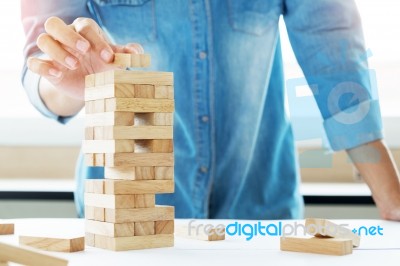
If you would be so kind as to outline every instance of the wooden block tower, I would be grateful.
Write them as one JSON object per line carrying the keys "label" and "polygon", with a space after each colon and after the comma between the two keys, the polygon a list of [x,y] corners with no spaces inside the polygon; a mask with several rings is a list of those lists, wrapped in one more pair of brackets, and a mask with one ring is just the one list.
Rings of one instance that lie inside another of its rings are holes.
{"label": "wooden block tower", "polygon": [[[85,106],[86,118],[85,139],[82,145],[87,166],[105,166],[105,179],[86,180],[85,194],[86,244],[95,247],[118,251],[123,250],[169,247],[174,245],[174,206],[159,206],[155,204],[155,193],[174,193],[173,117],[174,107],[173,73],[124,70],[113,70],[86,76],[85,84]],[[147,67],[150,63],[149,55],[116,54],[114,64],[124,67]]]}

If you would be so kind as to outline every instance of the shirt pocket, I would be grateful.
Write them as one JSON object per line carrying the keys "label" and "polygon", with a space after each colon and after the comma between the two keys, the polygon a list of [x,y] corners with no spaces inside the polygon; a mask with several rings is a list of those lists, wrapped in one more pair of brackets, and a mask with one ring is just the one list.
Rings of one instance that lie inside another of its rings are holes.
{"label": "shirt pocket", "polygon": [[279,20],[279,18],[282,12],[282,1],[280,0],[226,0],[227,2],[229,24],[231,25],[232,29],[238,31],[260,36],[267,32],[268,29],[275,28]]}
{"label": "shirt pocket", "polygon": [[103,29],[115,43],[122,44],[133,42],[143,43],[155,41],[157,36],[154,0],[89,0],[89,7],[94,17]]}

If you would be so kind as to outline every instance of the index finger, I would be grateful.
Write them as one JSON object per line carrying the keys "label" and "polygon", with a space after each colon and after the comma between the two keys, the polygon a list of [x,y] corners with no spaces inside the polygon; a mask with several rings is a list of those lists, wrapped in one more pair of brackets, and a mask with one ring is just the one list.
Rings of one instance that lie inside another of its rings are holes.
{"label": "index finger", "polygon": [[45,28],[46,32],[50,35],[56,40],[66,46],[82,54],[84,54],[88,51],[90,47],[90,43],[83,37],[68,26],[64,21],[57,17],[51,17],[45,21]]}

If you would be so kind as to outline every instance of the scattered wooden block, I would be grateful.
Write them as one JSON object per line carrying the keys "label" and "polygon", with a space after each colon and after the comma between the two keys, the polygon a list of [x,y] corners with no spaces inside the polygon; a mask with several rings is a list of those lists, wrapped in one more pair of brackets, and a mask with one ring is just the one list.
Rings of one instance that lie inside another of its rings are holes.
{"label": "scattered wooden block", "polygon": [[12,223],[0,223],[0,235],[10,235],[14,234],[14,224]]}
{"label": "scattered wooden block", "polygon": [[[101,107],[101,103],[97,103],[98,108],[94,108],[86,109],[87,113],[110,112],[124,112],[147,113],[155,113],[153,112],[162,113],[172,113],[174,110],[174,101],[169,99],[158,99],[136,98],[110,98],[105,100],[105,112]],[[92,102],[103,101],[101,100],[97,100]],[[96,103],[92,104],[96,106]],[[85,103],[90,103],[89,101]]]}
{"label": "scattered wooden block", "polygon": [[174,167],[154,167],[155,171],[155,179],[158,180],[173,180],[174,178]]}
{"label": "scattered wooden block", "polygon": [[[168,85],[173,86],[173,73],[169,72],[162,72],[140,71],[118,70],[111,70],[105,72],[99,73],[104,75],[104,84],[140,84],[157,85]],[[103,84],[96,84],[96,86]],[[103,80],[100,77],[99,80]],[[96,74],[96,76],[100,74]]]}
{"label": "scattered wooden block", "polygon": [[106,126],[133,126],[135,121],[135,113],[131,112],[107,112],[103,113],[85,114],[85,126],[87,127]]}
{"label": "scattered wooden block", "polygon": [[85,231],[88,233],[96,235],[102,235],[112,237],[119,237],[134,236],[135,234],[135,223],[111,223],[98,221],[86,220],[85,223]]}
{"label": "scattered wooden block", "polygon": [[283,251],[289,251],[298,252],[313,253],[331,255],[344,255],[351,254],[353,249],[352,244],[352,240],[348,239],[325,238],[317,237],[306,238],[294,237],[280,237],[280,249]]}
{"label": "scattered wooden block", "polygon": [[157,206],[154,208],[144,208],[122,209],[105,209],[105,218],[106,222],[115,223],[143,222],[148,221],[170,220],[174,220],[174,206]]}
{"label": "scattered wooden block", "polygon": [[137,68],[146,67],[150,66],[150,62],[151,60],[150,55],[146,54],[137,54],[119,53],[115,53],[114,56],[114,64],[120,67],[128,68],[132,67],[133,68]]}
{"label": "scattered wooden block", "polygon": [[105,164],[98,164],[95,162],[97,167],[98,166],[114,167],[123,166],[174,166],[174,157],[173,153],[112,153],[110,154],[105,154]]}
{"label": "scattered wooden block", "polygon": [[62,239],[64,238],[55,238],[43,237],[27,236],[19,235],[19,244],[22,245],[30,246],[30,247],[48,251],[71,252],[83,251],[85,244],[84,237],[72,238]]}
{"label": "scattered wooden block", "polygon": [[[173,136],[173,126],[106,126],[104,127],[95,127],[95,139],[116,140],[135,140],[158,139],[162,140],[167,139],[172,140]],[[101,134],[101,138],[97,137]]]}
{"label": "scattered wooden block", "polygon": [[353,246],[357,248],[360,244],[360,236],[355,234],[349,229],[342,226],[336,224],[330,221],[325,219],[311,218],[307,218],[305,221],[305,225],[307,229],[309,234],[316,236],[333,237],[333,238],[348,239],[352,240]]}
{"label": "scattered wooden block", "polygon": [[170,193],[174,193],[174,184],[173,180],[133,180],[135,181],[127,180],[117,180],[105,179],[104,182],[105,194],[121,195],[134,194],[149,194]]}
{"label": "scattered wooden block", "polygon": [[116,251],[121,251],[142,249],[172,247],[174,246],[174,234],[162,234],[160,235],[150,235],[127,237],[110,237],[99,235],[95,235],[95,247]]}
{"label": "scattered wooden block", "polygon": [[82,149],[83,153],[117,153],[134,152],[135,145],[135,141],[133,140],[84,140],[82,145]]}
{"label": "scattered wooden block", "polygon": [[174,234],[174,220],[165,220],[163,221],[155,221],[155,234]]}
{"label": "scattered wooden block", "polygon": [[187,226],[179,226],[175,227],[175,235],[182,237],[187,238],[206,241],[216,241],[225,240],[225,229],[226,228],[221,225],[211,228],[207,229],[203,227],[194,227],[194,226],[189,229],[189,227]]}
{"label": "scattered wooden block", "polygon": [[153,235],[155,234],[155,223],[154,221],[150,221],[148,222],[135,222],[135,236]]}
{"label": "scattered wooden block", "polygon": [[5,261],[12,262],[24,265],[37,266],[63,266],[68,265],[68,261],[64,259],[49,255],[45,253],[29,247],[15,246],[3,243],[0,243],[0,261]]}

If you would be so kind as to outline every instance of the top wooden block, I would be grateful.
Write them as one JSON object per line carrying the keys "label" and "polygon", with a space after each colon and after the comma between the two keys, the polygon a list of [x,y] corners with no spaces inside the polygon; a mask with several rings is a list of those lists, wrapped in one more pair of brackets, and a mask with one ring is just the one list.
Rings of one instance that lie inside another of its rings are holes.
{"label": "top wooden block", "polygon": [[136,68],[149,67],[151,63],[151,59],[149,54],[137,54],[119,53],[115,53],[114,58],[114,64],[120,67],[131,68],[129,67]]}
{"label": "top wooden block", "polygon": [[133,84],[148,85],[152,85],[159,86],[157,85],[173,86],[173,72],[154,72],[140,71],[118,70],[111,70],[109,71],[88,75],[87,75],[85,79],[85,87],[88,88],[97,86],[101,86],[111,84]]}

